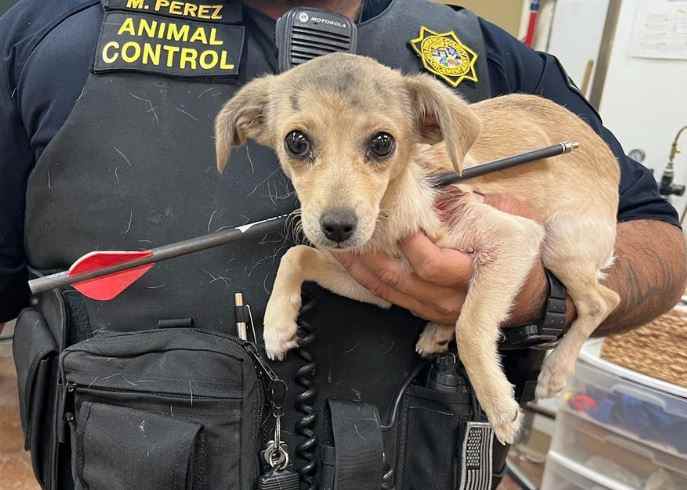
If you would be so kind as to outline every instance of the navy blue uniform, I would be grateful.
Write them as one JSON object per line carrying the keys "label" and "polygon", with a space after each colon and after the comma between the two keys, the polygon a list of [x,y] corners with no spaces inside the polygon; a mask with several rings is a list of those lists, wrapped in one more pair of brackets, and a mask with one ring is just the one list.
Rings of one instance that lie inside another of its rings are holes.
{"label": "navy blue uniform", "polygon": [[[0,19],[0,321],[10,320],[28,303],[27,264],[23,244],[26,179],[39,156],[64,123],[80,94],[92,63],[102,13],[99,0],[54,0],[50,2],[22,0]],[[677,224],[677,215],[673,207],[658,195],[656,183],[648,170],[626,156],[620,144],[603,125],[599,116],[573,86],[555,58],[529,49],[504,31],[482,19],[481,25],[486,43],[490,80],[495,95],[514,93],[529,93],[544,96],[566,107],[587,121],[606,141],[618,159],[621,169],[619,221],[638,219],[653,219]],[[362,18],[372,17],[385,8],[389,0],[369,0]],[[268,29],[270,24],[261,18],[247,28]],[[51,42],[42,42],[49,32]]]}

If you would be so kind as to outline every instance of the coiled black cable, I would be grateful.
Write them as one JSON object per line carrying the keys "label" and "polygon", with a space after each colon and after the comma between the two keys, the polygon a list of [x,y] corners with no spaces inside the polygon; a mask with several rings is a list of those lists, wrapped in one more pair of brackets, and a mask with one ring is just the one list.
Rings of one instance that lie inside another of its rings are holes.
{"label": "coiled black cable", "polygon": [[387,459],[386,452],[383,452],[383,472],[381,486],[381,490],[392,490],[395,486],[395,480],[394,482],[395,473],[393,468]]}
{"label": "coiled black cable", "polygon": [[317,392],[314,382],[316,371],[316,365],[311,354],[307,347],[315,341],[315,327],[303,319],[303,315],[314,306],[315,301],[303,296],[303,304],[298,322],[299,347],[297,351],[298,356],[306,363],[298,369],[295,378],[296,383],[304,389],[296,396],[296,409],[304,415],[296,423],[296,433],[306,439],[295,448],[296,454],[304,463],[296,468],[301,476],[301,482],[306,490],[317,490],[317,462],[316,453],[318,441],[314,430],[317,421],[314,405]]}

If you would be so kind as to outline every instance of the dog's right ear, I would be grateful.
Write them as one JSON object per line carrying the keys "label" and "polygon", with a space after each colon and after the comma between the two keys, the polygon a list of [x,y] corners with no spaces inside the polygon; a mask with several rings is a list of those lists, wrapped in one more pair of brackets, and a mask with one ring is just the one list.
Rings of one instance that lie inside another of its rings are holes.
{"label": "dog's right ear", "polygon": [[248,139],[252,139],[261,144],[269,144],[269,131],[266,112],[270,97],[270,88],[271,82],[274,77],[270,75],[254,80],[246,85],[231,99],[227,102],[218,114],[215,120],[215,141],[218,172],[222,173],[227,164],[232,146],[245,144]]}
{"label": "dog's right ear", "polygon": [[417,130],[424,143],[435,144],[444,141],[453,166],[458,173],[462,175],[464,157],[477,138],[481,130],[480,120],[465,101],[443,84],[429,75],[421,74],[406,77],[405,81],[407,90],[410,97],[410,109],[416,125]]}

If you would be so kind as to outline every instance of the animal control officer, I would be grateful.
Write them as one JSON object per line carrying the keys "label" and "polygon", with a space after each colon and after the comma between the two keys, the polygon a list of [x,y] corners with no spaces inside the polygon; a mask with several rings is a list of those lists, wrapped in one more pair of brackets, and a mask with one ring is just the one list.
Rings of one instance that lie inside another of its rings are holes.
{"label": "animal control officer", "polygon": [[[222,177],[214,172],[212,124],[218,110],[241,86],[257,76],[275,71],[274,19],[295,5],[307,4],[359,19],[359,52],[408,72],[429,71],[472,101],[515,92],[536,93],[560,103],[586,120],[607,142],[619,160],[622,172],[616,261],[605,283],[620,294],[621,304],[600,329],[602,333],[617,332],[644,323],[670,308],[682,294],[686,274],[684,245],[674,209],[660,197],[650,171],[631,160],[571,82],[554,57],[531,51],[499,28],[468,13],[423,1],[395,0],[342,1],[338,0],[215,2],[159,0],[21,0],[0,19],[0,229],[0,323],[14,318],[30,302],[26,283],[31,270],[42,273],[64,269],[83,253],[99,249],[139,250],[286,213],[298,207],[293,192],[270,150],[251,144],[239,150]],[[471,271],[470,253],[439,249],[419,234],[402,243],[415,272],[402,274],[394,262],[379,256],[345,258],[343,263],[362,284],[400,307],[385,311],[351,302],[312,287],[308,321],[319,330],[311,349],[318,366],[314,382],[319,391],[316,412],[323,415],[323,401],[333,398],[374,404],[388,421],[396,393],[418,362],[412,346],[425,321],[453,322],[459,314]],[[64,294],[69,310],[83,313],[70,333],[69,344],[84,339],[97,330],[120,331],[154,328],[162,321],[231,332],[234,324],[230,301],[234,291],[242,291],[260,319],[279,260],[290,242],[284,230],[277,228],[254,242],[235,244],[159,265],[113,302],[95,302]],[[548,321],[557,313],[548,309],[552,292],[540,265],[519,297],[510,320],[511,326]],[[430,62],[416,46],[428,36],[444,37],[452,49],[467,58],[469,68],[458,77]],[[542,356],[535,350],[513,350],[503,361],[522,401],[527,399],[526,382],[534,380]],[[291,386],[285,424],[290,433],[299,416],[293,409],[295,371],[302,362],[295,355],[276,367]],[[503,196],[487,196],[492,206],[535,218],[525,204]],[[404,488],[424,488],[421,472],[398,477]],[[494,454],[494,472],[504,467],[505,449]],[[568,300],[565,316],[568,323],[574,318],[574,308]],[[322,423],[315,428],[322,441],[328,438]],[[290,448],[301,440],[287,432]]]}

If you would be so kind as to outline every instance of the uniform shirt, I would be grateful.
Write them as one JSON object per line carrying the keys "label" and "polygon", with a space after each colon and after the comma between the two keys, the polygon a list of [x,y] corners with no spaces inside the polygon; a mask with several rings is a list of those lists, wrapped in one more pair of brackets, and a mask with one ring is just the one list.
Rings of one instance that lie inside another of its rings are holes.
{"label": "uniform shirt", "polygon": [[[26,181],[33,166],[46,146],[60,129],[79,96],[91,66],[102,16],[99,0],[21,0],[0,19],[0,321],[10,320],[28,303],[27,268],[23,239]],[[606,141],[618,159],[621,169],[619,221],[638,219],[654,219],[677,224],[677,214],[670,204],[660,197],[653,175],[644,167],[627,157],[617,140],[603,125],[599,116],[572,84],[555,58],[549,55],[532,51],[501,29],[486,21],[480,20],[486,44],[486,56],[494,96],[519,92],[541,95],[563,105],[587,121]],[[273,21],[249,9],[247,15],[247,29],[269,40],[273,39]],[[371,18],[384,10],[390,0],[368,0],[361,19]],[[49,32],[51,42],[42,42]]]}

